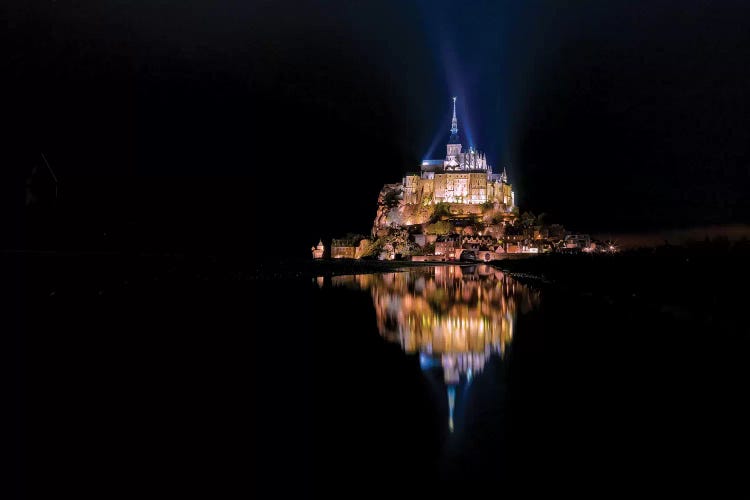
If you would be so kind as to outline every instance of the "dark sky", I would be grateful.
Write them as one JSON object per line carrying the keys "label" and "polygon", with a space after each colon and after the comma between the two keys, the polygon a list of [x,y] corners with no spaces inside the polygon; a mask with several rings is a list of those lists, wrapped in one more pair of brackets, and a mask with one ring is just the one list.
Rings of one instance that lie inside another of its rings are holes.
{"label": "dark sky", "polygon": [[11,3],[8,12],[12,112],[16,112],[20,166],[27,169],[43,150],[60,177],[66,217],[81,225],[136,227],[169,246],[201,245],[218,250],[246,246],[260,236],[275,233],[289,253],[304,252],[319,238],[370,229],[381,184],[395,181],[431,152],[441,157],[448,136],[451,94],[459,96],[459,127],[465,140],[484,151],[497,169],[507,166],[522,209],[550,213],[552,219],[579,231],[635,231],[750,221],[749,187],[750,143],[750,8],[740,1],[451,1],[230,1],[73,2],[61,1]]}

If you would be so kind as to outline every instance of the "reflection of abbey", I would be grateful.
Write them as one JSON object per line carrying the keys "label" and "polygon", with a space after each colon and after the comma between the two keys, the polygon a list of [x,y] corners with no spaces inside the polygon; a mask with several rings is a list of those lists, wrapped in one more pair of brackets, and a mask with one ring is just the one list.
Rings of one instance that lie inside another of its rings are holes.
{"label": "reflection of abbey", "polygon": [[405,204],[432,204],[441,202],[463,204],[472,204],[497,203],[505,212],[511,212],[515,204],[514,194],[504,169],[502,174],[496,174],[488,163],[485,155],[471,148],[465,152],[459,138],[455,105],[457,98],[453,97],[453,113],[451,131],[445,159],[423,161],[420,173],[408,173],[403,180],[403,198]]}
{"label": "reflection of abbey", "polygon": [[[514,323],[518,310],[531,310],[539,305],[539,293],[516,281],[490,265],[479,264],[472,266],[446,266],[424,267],[398,272],[335,276],[330,279],[332,285],[371,291],[379,333],[387,340],[399,344],[407,354],[418,354],[421,369],[429,374],[440,374],[446,390],[448,402],[448,429],[453,432],[457,396],[466,392],[457,392],[456,388],[470,383],[473,378],[480,375],[495,355],[502,357],[513,338]],[[325,281],[321,278],[318,282],[322,288]]]}
{"label": "reflection of abbey", "polygon": [[452,266],[418,268],[405,272],[337,276],[330,278],[333,286],[347,286],[371,291],[379,333],[388,340],[400,344],[406,353],[418,353],[442,366],[445,383],[458,384],[461,377],[481,372],[492,354],[503,355],[512,338],[517,309],[530,310],[538,305],[538,293],[510,278],[501,271],[489,265],[480,264],[468,267]]}

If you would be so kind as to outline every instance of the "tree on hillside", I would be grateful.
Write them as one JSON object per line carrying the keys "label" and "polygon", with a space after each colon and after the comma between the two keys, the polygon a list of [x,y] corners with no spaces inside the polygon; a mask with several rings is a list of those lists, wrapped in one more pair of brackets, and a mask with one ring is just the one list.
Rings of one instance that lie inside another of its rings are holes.
{"label": "tree on hillside", "polygon": [[383,204],[386,208],[390,209],[395,208],[400,204],[402,191],[399,189],[395,189],[388,191],[385,195],[383,200]]}
{"label": "tree on hillside", "polygon": [[424,229],[425,234],[445,235],[450,233],[452,229],[452,225],[447,221],[438,221],[431,224],[426,225]]}
{"label": "tree on hillside", "polygon": [[528,211],[523,213],[520,217],[520,219],[522,226],[527,227],[535,226],[537,217],[531,212]]}
{"label": "tree on hillside", "polygon": [[548,229],[550,238],[561,239],[565,236],[565,229],[562,225],[558,224],[551,224]]}
{"label": "tree on hillside", "polygon": [[536,221],[537,225],[543,226],[547,225],[548,221],[548,215],[546,212],[542,212],[544,213],[540,213],[536,218]]}
{"label": "tree on hillside", "polygon": [[405,256],[411,255],[419,247],[410,239],[408,231],[402,228],[394,228],[386,238],[384,248],[389,246],[393,248],[394,253],[401,254]]}
{"label": "tree on hillside", "polygon": [[450,204],[442,202],[435,205],[433,212],[429,220],[430,224],[439,221],[442,217],[451,215],[450,208]]}

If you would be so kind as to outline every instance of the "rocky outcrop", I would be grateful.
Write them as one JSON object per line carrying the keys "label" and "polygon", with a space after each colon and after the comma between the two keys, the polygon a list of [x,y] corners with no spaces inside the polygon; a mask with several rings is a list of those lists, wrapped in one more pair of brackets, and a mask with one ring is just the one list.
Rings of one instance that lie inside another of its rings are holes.
{"label": "rocky outcrop", "polygon": [[401,183],[384,185],[378,197],[378,202],[376,215],[372,231],[374,237],[384,236],[393,226],[403,227],[427,223],[434,209],[432,205],[409,204],[405,204],[403,198],[403,187]]}
{"label": "rocky outcrop", "polygon": [[[372,230],[372,237],[377,238],[387,236],[395,227],[400,228],[422,224],[428,224],[436,209],[436,205],[428,204],[404,204],[403,186],[400,182],[393,184],[385,184],[379,193],[376,214]],[[500,237],[503,232],[503,226],[517,216],[513,213],[509,212],[504,204],[496,202],[492,205],[482,204],[464,204],[454,203],[449,205],[450,214],[447,218],[465,220],[471,217],[479,227],[492,228],[489,233]],[[465,227],[474,225],[463,223],[459,227],[454,227],[451,232],[460,232]],[[473,226],[467,233],[473,233]]]}
{"label": "rocky outcrop", "polygon": [[396,183],[392,184],[385,184],[381,190],[378,196],[376,216],[374,222],[372,232],[373,236],[377,237],[378,230],[385,228],[389,226],[388,217],[389,213],[400,206],[403,206],[403,187],[401,183]]}

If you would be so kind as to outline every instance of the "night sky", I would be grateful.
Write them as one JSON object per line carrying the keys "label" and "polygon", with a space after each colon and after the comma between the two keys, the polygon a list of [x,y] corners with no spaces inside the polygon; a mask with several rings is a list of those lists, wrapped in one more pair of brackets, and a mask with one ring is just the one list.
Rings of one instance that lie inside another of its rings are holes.
{"label": "night sky", "polygon": [[217,251],[244,250],[272,234],[282,253],[307,257],[312,243],[352,231],[369,233],[381,185],[397,181],[426,157],[443,157],[450,124],[450,96],[458,95],[460,131],[465,142],[485,151],[497,171],[506,165],[521,209],[549,213],[551,220],[578,231],[641,231],[750,222],[750,68],[750,8],[742,1],[511,1],[213,2],[61,2],[19,2],[9,6],[9,70],[19,168],[28,171],[44,152],[60,179],[59,225],[71,228],[68,246],[87,246],[87,235],[108,231],[133,245]]}

